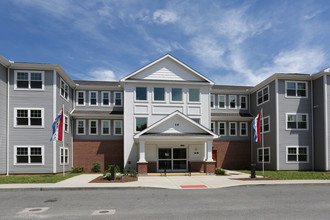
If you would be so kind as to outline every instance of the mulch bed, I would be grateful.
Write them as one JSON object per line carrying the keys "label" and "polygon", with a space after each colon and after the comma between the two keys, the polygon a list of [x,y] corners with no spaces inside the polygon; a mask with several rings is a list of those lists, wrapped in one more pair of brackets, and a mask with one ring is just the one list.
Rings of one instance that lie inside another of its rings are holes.
{"label": "mulch bed", "polygon": [[117,179],[110,181],[106,179],[103,178],[103,176],[101,176],[96,178],[93,180],[89,182],[92,183],[120,183],[129,182],[138,181],[138,177],[125,176],[124,175],[122,179]]}
{"label": "mulch bed", "polygon": [[248,181],[252,181],[267,180],[278,180],[274,178],[270,178],[266,177],[264,178],[231,178],[231,180],[239,180]]}

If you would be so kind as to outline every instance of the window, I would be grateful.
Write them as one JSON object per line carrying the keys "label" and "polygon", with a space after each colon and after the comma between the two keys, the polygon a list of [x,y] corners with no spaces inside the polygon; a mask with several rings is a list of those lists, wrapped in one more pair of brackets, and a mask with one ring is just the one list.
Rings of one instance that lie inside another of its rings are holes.
{"label": "window", "polygon": [[165,101],[165,89],[163,88],[154,88],[154,101]]}
{"label": "window", "polygon": [[307,122],[308,118],[308,114],[299,114],[301,113],[293,114],[290,113],[286,114],[286,129],[289,130],[308,130],[308,124]]}
{"label": "window", "polygon": [[69,131],[69,120],[68,116],[65,116],[64,114],[64,130],[67,134]]}
{"label": "window", "polygon": [[135,131],[138,132],[144,130],[146,127],[147,129],[147,118],[136,118],[135,122],[136,122],[135,124],[136,128],[135,126]]}
{"label": "window", "polygon": [[[264,163],[270,163],[270,147],[265,147],[264,150]],[[262,148],[258,148],[257,155],[258,153],[257,157],[258,159],[258,163],[262,163],[263,161],[263,150]]]}
{"label": "window", "polygon": [[258,106],[268,101],[269,101],[269,86],[267,86],[257,92],[257,104]]}
{"label": "window", "polygon": [[67,84],[61,79],[60,82],[60,94],[67,102],[69,99],[69,88]]}
{"label": "window", "polygon": [[43,123],[44,109],[36,109],[18,108],[14,108],[15,122],[14,127],[43,127],[44,125]]}
{"label": "window", "polygon": [[263,133],[263,132],[265,133],[270,132],[270,116],[265,116],[267,117],[263,117],[260,121],[260,132]]}
{"label": "window", "polygon": [[15,146],[15,165],[18,165],[23,164],[21,165],[27,164],[32,165],[34,164],[39,165],[43,165],[44,161],[43,160],[43,146]]}
{"label": "window", "polygon": [[199,102],[200,100],[200,93],[199,89],[189,89],[189,102]]}
{"label": "window", "polygon": [[226,96],[224,95],[218,95],[218,105],[220,109],[225,109],[226,107]]}
{"label": "window", "polygon": [[308,147],[306,146],[287,146],[287,163],[295,163],[304,162],[308,162]]}
{"label": "window", "polygon": [[60,150],[60,159],[61,157],[60,161],[60,165],[63,165],[63,158],[65,162],[65,165],[69,164],[69,159],[68,161],[69,155],[69,150],[70,149],[61,147]]}
{"label": "window", "polygon": [[89,104],[91,106],[97,106],[98,104],[97,96],[98,92],[96,91],[90,91],[89,94],[90,101]]}
{"label": "window", "polygon": [[300,82],[286,81],[286,97],[307,97],[307,82]]}
{"label": "window", "polygon": [[101,106],[109,106],[110,104],[110,92],[108,92],[102,91],[101,95],[102,93],[102,102]]}
{"label": "window", "polygon": [[77,106],[85,106],[85,91],[77,91]]}
{"label": "window", "polygon": [[210,107],[213,108],[214,108],[215,100],[215,95],[213,94],[211,94],[211,95],[210,99],[211,97],[210,102]]}
{"label": "window", "polygon": [[248,123],[246,122],[240,122],[240,136],[248,136],[248,130],[247,132],[248,127]]}
{"label": "window", "polygon": [[171,100],[174,101],[182,101],[182,89],[180,88],[172,88],[171,91]]}
{"label": "window", "polygon": [[15,71],[15,89],[26,89],[43,90],[44,88],[44,72],[42,71]]}
{"label": "window", "polygon": [[210,126],[210,130],[213,132],[215,132],[215,122],[211,122]]}
{"label": "window", "polygon": [[110,135],[110,121],[108,120],[102,120],[101,123],[102,123],[101,126],[102,131],[101,134],[104,135]]}
{"label": "window", "polygon": [[200,118],[190,118],[197,123],[200,123]]}
{"label": "window", "polygon": [[218,128],[219,132],[218,132],[220,136],[225,136],[226,134],[226,122],[219,122],[218,124]]}
{"label": "window", "polygon": [[77,125],[76,123],[77,131],[77,135],[85,135],[85,120],[78,120],[76,121]]}
{"label": "window", "polygon": [[236,95],[229,95],[229,108],[232,109],[236,109]]}
{"label": "window", "polygon": [[114,135],[122,135],[122,121],[120,120],[115,120],[114,123]]}
{"label": "window", "polygon": [[122,106],[122,93],[120,92],[116,92],[114,93],[115,99],[115,106]]}
{"label": "window", "polygon": [[89,120],[89,134],[92,135],[97,135],[98,133],[98,121],[96,120]]}
{"label": "window", "polygon": [[236,136],[237,135],[236,132],[236,124],[238,123],[234,122],[229,122],[229,130],[230,128],[229,133],[230,131],[229,136]]}
{"label": "window", "polygon": [[240,96],[240,108],[243,109],[247,109],[247,96]]}
{"label": "window", "polygon": [[147,100],[147,88],[145,87],[136,87],[136,100],[140,100],[141,101],[143,100]]}

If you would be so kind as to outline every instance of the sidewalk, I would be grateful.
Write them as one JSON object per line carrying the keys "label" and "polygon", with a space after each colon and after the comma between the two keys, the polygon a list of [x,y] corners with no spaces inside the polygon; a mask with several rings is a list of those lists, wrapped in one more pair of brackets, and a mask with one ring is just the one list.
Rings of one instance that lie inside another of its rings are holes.
{"label": "sidewalk", "polygon": [[0,184],[0,190],[10,189],[15,190],[25,189],[36,190],[46,190],[67,189],[71,190],[94,189],[142,188],[158,188],[171,189],[194,188],[223,188],[237,186],[260,185],[289,184],[330,184],[330,180],[247,180],[249,181],[236,180],[239,178],[249,178],[249,174],[240,173],[235,171],[227,171],[228,175],[226,176],[215,176],[211,175],[203,176],[139,176],[138,181],[123,183],[88,183],[94,179],[101,175],[99,174],[82,174],[57,183],[41,184]]}

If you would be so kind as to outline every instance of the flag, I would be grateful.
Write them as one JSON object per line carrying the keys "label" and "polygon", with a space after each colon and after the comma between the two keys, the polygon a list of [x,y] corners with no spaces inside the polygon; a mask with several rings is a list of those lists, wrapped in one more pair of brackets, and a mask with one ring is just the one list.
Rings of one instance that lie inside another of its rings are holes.
{"label": "flag", "polygon": [[254,142],[260,142],[260,117],[261,113],[260,111],[254,120],[253,123],[253,127],[255,131],[254,136]]}
{"label": "flag", "polygon": [[53,133],[51,137],[50,141],[59,140],[57,141],[62,141],[63,135],[63,107],[56,117],[52,125],[53,131]]}

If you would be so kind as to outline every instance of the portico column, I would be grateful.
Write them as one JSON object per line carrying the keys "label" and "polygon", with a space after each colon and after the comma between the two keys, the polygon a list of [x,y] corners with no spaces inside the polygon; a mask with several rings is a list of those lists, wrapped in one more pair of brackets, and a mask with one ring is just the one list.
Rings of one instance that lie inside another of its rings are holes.
{"label": "portico column", "polygon": [[209,141],[205,142],[205,143],[207,150],[207,162],[212,162],[214,161],[212,157],[212,149],[213,141]]}
{"label": "portico column", "polygon": [[140,141],[139,144],[139,162],[146,162],[145,157],[145,141]]}

